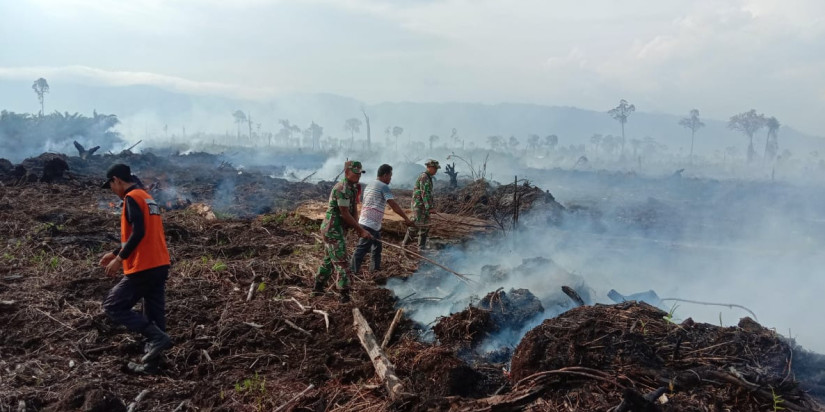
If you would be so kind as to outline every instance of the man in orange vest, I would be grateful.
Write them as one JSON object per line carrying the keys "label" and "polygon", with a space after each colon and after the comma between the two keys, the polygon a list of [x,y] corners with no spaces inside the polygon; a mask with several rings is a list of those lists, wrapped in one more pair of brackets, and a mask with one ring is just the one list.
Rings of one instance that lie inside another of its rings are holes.
{"label": "man in orange vest", "polygon": [[[158,204],[143,188],[136,176],[132,175],[129,165],[115,163],[107,172],[107,180],[101,187],[109,188],[124,201],[121,217],[121,247],[104,255],[99,262],[108,276],[115,277],[123,270],[124,275],[103,302],[104,311],[112,320],[125,326],[131,331],[140,333],[148,339],[140,365],[130,362],[127,368],[134,372],[156,374],[160,356],[165,349],[171,347],[171,339],[165,332],[165,283],[168,276],[170,261]],[[143,313],[134,312],[131,308],[143,298]]]}

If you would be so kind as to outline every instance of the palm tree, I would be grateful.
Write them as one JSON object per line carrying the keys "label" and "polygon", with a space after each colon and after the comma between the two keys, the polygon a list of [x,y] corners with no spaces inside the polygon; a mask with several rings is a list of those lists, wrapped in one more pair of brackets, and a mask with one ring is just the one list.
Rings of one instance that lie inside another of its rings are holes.
{"label": "palm tree", "polygon": [[398,138],[404,131],[403,127],[398,126],[394,126],[392,129],[392,133],[393,137],[395,137],[395,146],[396,151],[398,150],[397,146],[398,142]]}
{"label": "palm tree", "polygon": [[621,148],[621,156],[624,156],[625,124],[629,116],[635,111],[635,105],[629,103],[625,100],[621,98],[619,105],[607,112],[616,120],[620,122],[622,131]]}
{"label": "palm tree", "polygon": [[39,78],[33,82],[32,88],[37,95],[39,102],[41,106],[40,114],[41,118],[44,114],[44,97],[45,93],[48,93],[50,89],[46,79],[42,78]]}
{"label": "palm tree", "polygon": [[351,132],[351,148],[354,143],[354,132],[360,132],[360,128],[362,124],[361,120],[354,118],[350,118],[345,121],[344,130]]}
{"label": "palm tree", "polygon": [[544,137],[544,145],[552,150],[553,149],[558,145],[558,136],[554,134],[552,134]]}
{"label": "palm tree", "polygon": [[281,128],[276,135],[276,137],[283,141],[286,146],[289,146],[292,142],[292,137],[294,133],[300,133],[301,131],[300,127],[291,123],[288,119],[279,119],[277,123],[281,124]]}
{"label": "palm tree", "polygon": [[691,139],[690,160],[691,164],[693,159],[694,139],[696,130],[698,130],[706,125],[699,119],[699,111],[696,109],[692,109],[690,112],[689,117],[683,118],[679,121],[679,125],[680,125],[691,130]]}
{"label": "palm tree", "polygon": [[487,136],[487,141],[491,149],[495,151],[497,149],[503,144],[503,139],[501,136],[497,135]]}
{"label": "palm tree", "polygon": [[533,150],[534,150],[538,149],[539,145],[540,137],[536,134],[531,134],[528,136],[527,143],[528,149]]}
{"label": "palm tree", "polygon": [[240,126],[241,124],[246,122],[247,121],[247,117],[244,112],[243,113],[241,110],[237,110],[231,114],[234,116],[235,122],[237,126],[237,131],[238,141],[240,141],[241,132],[240,131]]}
{"label": "palm tree", "polygon": [[320,126],[313,121],[309,127],[312,144],[312,149],[314,150],[320,147],[320,143],[323,132],[323,127]]}
{"label": "palm tree", "polygon": [[518,139],[514,136],[510,136],[507,143],[510,149],[514,152],[516,151],[520,143]]}
{"label": "palm tree", "polygon": [[738,131],[746,135],[749,140],[747,155],[747,161],[750,163],[753,159],[755,155],[755,151],[753,147],[753,135],[760,129],[765,126],[766,120],[763,114],[757,114],[755,110],[751,109],[750,111],[741,113],[733,116],[729,119],[728,128]]}

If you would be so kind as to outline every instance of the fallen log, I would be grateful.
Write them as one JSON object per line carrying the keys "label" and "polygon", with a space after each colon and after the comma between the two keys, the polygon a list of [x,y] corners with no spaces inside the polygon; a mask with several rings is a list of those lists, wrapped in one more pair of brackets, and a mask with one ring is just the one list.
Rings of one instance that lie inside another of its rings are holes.
{"label": "fallen log", "polygon": [[362,345],[370,357],[377,373],[381,380],[385,385],[393,401],[401,398],[403,394],[403,388],[400,380],[395,373],[394,367],[378,344],[371,328],[363,316],[358,308],[353,308],[354,327]]}
{"label": "fallen log", "polygon": [[403,309],[398,309],[384,337],[381,345],[381,349],[385,349],[391,339],[393,333],[397,325],[403,314]]}

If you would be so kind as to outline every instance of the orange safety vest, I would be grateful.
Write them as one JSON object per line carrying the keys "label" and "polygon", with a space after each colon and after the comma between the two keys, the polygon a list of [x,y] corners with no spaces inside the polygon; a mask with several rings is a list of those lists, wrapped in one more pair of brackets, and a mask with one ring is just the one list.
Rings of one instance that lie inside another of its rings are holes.
{"label": "orange safety vest", "polygon": [[[144,236],[137,246],[127,258],[123,260],[123,270],[126,275],[158,267],[170,265],[170,258],[166,243],[159,207],[155,201],[145,190],[136,188],[128,192],[125,196],[134,199],[139,206],[143,215],[145,231]],[[121,220],[121,247],[125,245],[132,232],[132,226],[128,222],[126,216],[126,202],[124,198]]]}

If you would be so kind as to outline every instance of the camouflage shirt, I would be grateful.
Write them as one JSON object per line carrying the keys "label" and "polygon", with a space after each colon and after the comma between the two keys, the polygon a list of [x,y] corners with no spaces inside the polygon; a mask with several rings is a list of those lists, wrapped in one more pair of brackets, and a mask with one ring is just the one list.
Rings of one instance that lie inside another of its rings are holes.
{"label": "camouflage shirt", "polygon": [[328,206],[324,220],[321,226],[321,233],[325,235],[331,231],[343,232],[344,224],[339,207],[348,207],[351,214],[356,220],[358,184],[352,184],[344,178],[340,182],[336,183],[332,189],[329,197]]}
{"label": "camouflage shirt", "polygon": [[423,210],[428,211],[434,208],[434,203],[432,193],[432,186],[433,188],[432,177],[427,172],[423,172],[416,181],[412,199],[412,209],[417,210]]}

